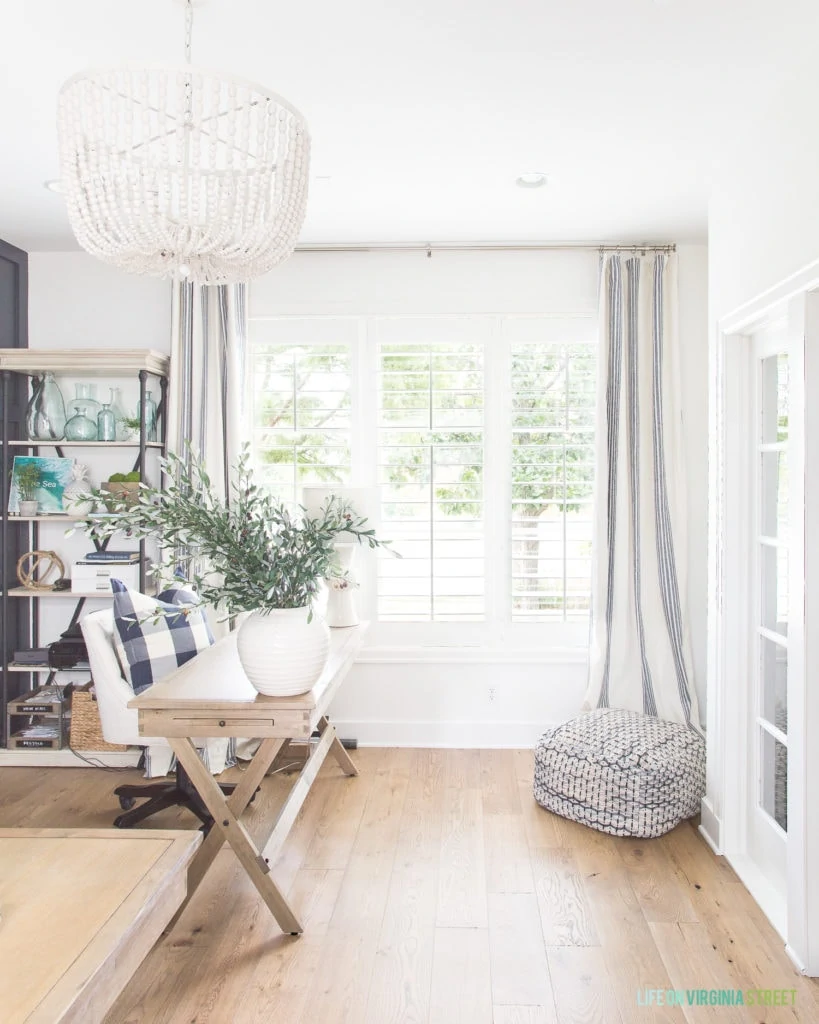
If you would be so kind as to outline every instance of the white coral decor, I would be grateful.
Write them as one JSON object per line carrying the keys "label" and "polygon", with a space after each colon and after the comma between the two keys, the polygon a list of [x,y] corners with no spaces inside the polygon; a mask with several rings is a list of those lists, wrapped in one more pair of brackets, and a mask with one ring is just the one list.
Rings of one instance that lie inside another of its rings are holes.
{"label": "white coral decor", "polygon": [[88,467],[75,460],[72,469],[72,481],[65,487],[62,497],[62,508],[65,513],[73,515],[83,516],[88,514],[94,510],[95,504],[90,483],[88,479]]}

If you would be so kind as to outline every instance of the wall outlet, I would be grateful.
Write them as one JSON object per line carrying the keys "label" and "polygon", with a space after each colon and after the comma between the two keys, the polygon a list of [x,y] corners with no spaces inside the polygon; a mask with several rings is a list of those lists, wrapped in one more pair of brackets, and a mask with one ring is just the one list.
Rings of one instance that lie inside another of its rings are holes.
{"label": "wall outlet", "polygon": [[488,692],[488,699],[490,703],[494,703],[496,696],[496,691],[494,687],[489,687]]}

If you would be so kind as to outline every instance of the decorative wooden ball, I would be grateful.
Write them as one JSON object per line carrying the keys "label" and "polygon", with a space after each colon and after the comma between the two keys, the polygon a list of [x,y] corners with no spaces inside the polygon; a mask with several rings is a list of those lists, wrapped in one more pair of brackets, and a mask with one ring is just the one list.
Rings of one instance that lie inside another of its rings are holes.
{"label": "decorative wooden ball", "polygon": [[[64,578],[65,568],[64,564],[56,552],[50,551],[35,550],[22,554],[17,563],[17,577],[20,583],[27,589],[49,591],[55,589]],[[48,582],[49,578],[56,570],[57,576],[52,582]]]}

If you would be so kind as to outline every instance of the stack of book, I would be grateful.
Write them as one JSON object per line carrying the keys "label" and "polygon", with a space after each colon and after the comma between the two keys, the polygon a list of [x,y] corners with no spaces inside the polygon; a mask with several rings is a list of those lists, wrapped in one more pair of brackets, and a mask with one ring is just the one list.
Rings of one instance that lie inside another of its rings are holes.
{"label": "stack of book", "polygon": [[110,580],[115,578],[120,580],[131,589],[138,589],[139,584],[140,557],[139,552],[102,550],[87,553],[84,558],[73,563],[71,576],[72,590],[87,593],[111,593]]}
{"label": "stack of book", "polygon": [[123,564],[139,563],[139,551],[119,551],[107,550],[97,550],[87,553],[81,561],[82,563],[113,562]]}

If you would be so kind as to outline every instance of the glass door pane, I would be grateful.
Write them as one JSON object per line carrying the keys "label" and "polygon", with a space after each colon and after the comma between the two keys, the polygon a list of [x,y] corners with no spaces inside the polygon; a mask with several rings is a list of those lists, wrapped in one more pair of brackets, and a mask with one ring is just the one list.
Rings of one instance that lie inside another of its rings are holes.
{"label": "glass door pane", "polygon": [[761,717],[776,729],[786,734],[788,725],[787,690],[787,647],[765,636],[760,636],[760,646]]}
{"label": "glass door pane", "polygon": [[783,636],[787,636],[788,602],[788,548],[782,543],[772,545],[760,543],[761,626]]}
{"label": "glass door pane", "polygon": [[760,729],[761,761],[761,788],[760,801],[762,809],[770,816],[783,831],[787,831],[787,770],[788,766],[787,747],[764,729]]}
{"label": "glass door pane", "polygon": [[757,649],[755,683],[756,722],[754,730],[755,735],[759,809],[782,829],[787,830],[787,708],[789,583],[788,510],[788,476],[787,447],[789,427],[789,368],[787,354],[767,350],[758,356],[757,490],[756,591],[756,615]]}
{"label": "glass door pane", "polygon": [[787,453],[783,450],[766,450],[761,453],[760,521],[761,533],[767,538],[787,540],[788,495]]}
{"label": "glass door pane", "polygon": [[789,375],[788,357],[784,352],[760,360],[761,370],[761,433],[760,440],[762,444],[768,444],[788,441],[788,409]]}

